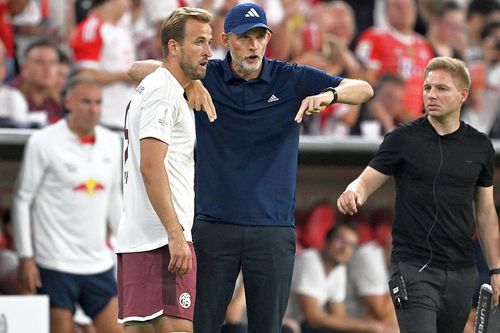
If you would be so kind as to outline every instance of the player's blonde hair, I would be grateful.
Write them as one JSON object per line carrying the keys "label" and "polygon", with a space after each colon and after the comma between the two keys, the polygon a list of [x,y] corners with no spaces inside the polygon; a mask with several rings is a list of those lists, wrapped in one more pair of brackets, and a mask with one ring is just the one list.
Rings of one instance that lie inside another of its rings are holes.
{"label": "player's blonde hair", "polygon": [[189,19],[193,19],[203,23],[210,23],[212,15],[207,11],[200,8],[182,7],[173,11],[164,21],[161,28],[160,35],[163,53],[165,58],[169,55],[168,46],[168,41],[172,39],[182,44],[185,36],[185,31],[186,21]]}
{"label": "player's blonde hair", "polygon": [[471,81],[470,74],[463,61],[459,59],[455,58],[447,57],[436,57],[431,59],[424,71],[424,77],[426,78],[429,72],[436,70],[443,70],[449,73],[453,78],[457,87],[461,89],[464,88],[470,89]]}

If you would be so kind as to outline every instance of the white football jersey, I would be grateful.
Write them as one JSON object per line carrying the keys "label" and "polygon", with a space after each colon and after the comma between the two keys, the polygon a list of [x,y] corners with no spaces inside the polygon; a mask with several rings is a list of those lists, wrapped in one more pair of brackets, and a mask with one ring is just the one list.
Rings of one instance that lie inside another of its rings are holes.
{"label": "white football jersey", "polygon": [[193,112],[189,108],[183,96],[184,91],[180,84],[166,68],[160,67],[154,72],[147,76],[137,87],[127,108],[125,126],[123,181],[124,201],[124,212],[118,231],[116,253],[149,251],[163,246],[168,243],[167,233],[149,200],[140,169],[140,140],[146,138],[155,138],[168,144],[168,151],[164,163],[168,174],[172,195],[173,205],[187,241],[192,241],[191,230],[194,217],[194,159],[195,129]]}

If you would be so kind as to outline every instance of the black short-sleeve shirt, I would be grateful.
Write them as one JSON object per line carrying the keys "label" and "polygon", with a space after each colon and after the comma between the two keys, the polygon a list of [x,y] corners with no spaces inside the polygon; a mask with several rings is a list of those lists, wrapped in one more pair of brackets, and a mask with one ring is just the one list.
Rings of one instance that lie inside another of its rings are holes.
{"label": "black short-sleeve shirt", "polygon": [[393,229],[393,261],[404,260],[424,265],[433,255],[429,265],[451,269],[466,267],[474,264],[473,248],[471,238],[474,226],[473,205],[474,195],[476,187],[492,187],[495,159],[495,151],[489,138],[462,121],[458,130],[450,134],[442,136],[436,133],[426,116],[397,127],[385,137],[377,153],[368,165],[381,173],[395,176],[396,186],[395,217]]}

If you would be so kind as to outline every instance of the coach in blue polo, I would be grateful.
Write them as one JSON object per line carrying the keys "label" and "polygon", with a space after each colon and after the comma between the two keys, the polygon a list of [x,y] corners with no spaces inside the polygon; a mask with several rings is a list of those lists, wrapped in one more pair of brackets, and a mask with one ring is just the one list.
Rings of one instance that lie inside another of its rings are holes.
{"label": "coach in blue polo", "polygon": [[[197,293],[193,330],[198,333],[219,333],[240,269],[245,283],[249,333],[280,333],[289,294],[295,254],[295,240],[294,211],[300,123],[303,115],[320,112],[325,106],[334,103],[361,104],[374,95],[371,86],[363,81],[332,76],[314,68],[268,59],[264,54],[272,33],[268,26],[264,10],[256,4],[246,3],[234,6],[226,15],[222,40],[229,51],[224,60],[209,60],[206,78],[201,82],[210,93],[217,112],[217,120],[211,123],[204,113],[195,112],[197,143],[196,170],[196,214],[193,229],[193,241],[198,262]],[[130,74],[136,79],[155,69],[142,64],[141,75]]]}

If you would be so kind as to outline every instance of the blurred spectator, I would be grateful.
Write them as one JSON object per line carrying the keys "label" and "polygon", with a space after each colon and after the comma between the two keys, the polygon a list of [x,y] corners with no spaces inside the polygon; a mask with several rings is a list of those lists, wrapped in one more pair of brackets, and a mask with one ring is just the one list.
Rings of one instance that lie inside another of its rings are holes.
{"label": "blurred spectator", "polygon": [[15,75],[15,57],[14,38],[13,29],[11,21],[12,17],[13,17],[23,11],[29,0],[0,0],[0,37],[7,51],[6,64],[7,71],[6,76],[6,82],[10,81]]}
{"label": "blurred spectator", "polygon": [[467,47],[466,32],[465,10],[454,1],[445,1],[437,7],[435,11],[430,15],[429,26],[427,37],[430,43],[434,53],[434,56],[445,56],[462,59]]}
{"label": "blurred spectator", "polygon": [[18,277],[19,259],[16,253],[13,239],[13,235],[10,212],[7,208],[2,215],[0,223],[1,232],[5,241],[5,247],[0,249],[0,294],[16,294],[22,291]]}
{"label": "blurred spectator", "polygon": [[481,46],[482,60],[469,63],[469,68],[471,75],[471,79],[472,83],[470,95],[470,102],[465,108],[462,119],[466,122],[480,131],[495,138],[500,137],[500,118],[500,20],[485,23],[481,35]]}
{"label": "blurred spectator", "polygon": [[147,59],[153,57],[151,50],[151,38],[157,39],[158,32],[154,30],[154,28],[148,24],[144,12],[144,7],[143,0],[132,0],[131,3],[132,4],[130,14],[131,12],[131,21],[132,37],[134,44],[137,59]]}
{"label": "blurred spectator", "polygon": [[114,333],[123,332],[122,326],[117,323],[118,306],[114,273],[114,256],[106,241],[109,230],[115,233],[121,214],[121,151],[119,137],[107,130],[96,125],[100,116],[101,88],[97,82],[88,78],[80,77],[69,83],[64,103],[70,113],[66,118],[33,134],[28,140],[13,202],[13,220],[15,245],[20,259],[19,275],[24,293],[49,294],[50,302],[51,332],[64,333],[72,332],[74,324],[72,318],[77,302],[92,320],[99,333]]}
{"label": "blurred spectator", "polygon": [[484,23],[493,20],[500,20],[500,4],[498,0],[472,0],[469,4],[467,12],[468,46],[464,60],[468,63],[482,59],[481,58],[481,33]]}
{"label": "blurred spectator", "polygon": [[5,78],[7,69],[6,66],[6,51],[1,40],[0,43],[0,106],[1,104],[0,113],[0,127],[23,127],[27,125],[28,119],[28,105],[24,97],[20,91],[3,83]]}
{"label": "blurred spectator", "polygon": [[[165,0],[143,0],[143,11],[147,24],[152,27],[153,31],[152,35],[150,37],[149,58],[158,59],[163,59],[162,47],[158,36],[163,22],[166,17],[174,10],[180,6],[179,1],[177,0],[163,1]],[[219,36],[214,33],[213,36]]]}
{"label": "blurred spectator", "polygon": [[289,306],[286,313],[291,317],[302,322],[302,333],[346,332],[348,331],[386,333],[386,326],[378,321],[351,317],[346,314],[344,304],[346,293],[347,274],[345,265],[351,258],[359,243],[359,239],[355,225],[348,223],[337,223],[327,234],[322,252],[312,248],[303,250],[297,257],[295,265]]}
{"label": "blurred spectator", "polygon": [[[343,1],[336,1],[326,4],[318,4],[314,10],[318,18],[303,30],[302,36],[304,52],[293,59],[293,62],[314,67],[333,75],[358,79],[362,79],[362,67],[352,52],[349,47],[355,32],[355,19],[353,9]],[[348,136],[352,126],[356,124],[359,115],[360,105],[334,104],[322,111],[319,117],[306,118],[303,124],[303,134],[322,135],[328,135],[340,137]],[[317,31],[313,31],[314,24],[318,24]],[[315,38],[318,41],[312,42]],[[319,51],[315,49],[319,47]]]}
{"label": "blurred spectator", "polygon": [[89,13],[99,2],[100,1],[88,0],[73,0],[74,6],[75,23],[77,24],[86,19]]}
{"label": "blurred spectator", "polygon": [[[366,241],[360,245],[347,265],[348,279],[348,289],[346,303],[347,314],[363,318],[370,318],[383,322],[389,326],[397,332],[397,322],[396,315],[388,287],[389,273],[390,254],[390,250],[386,251],[387,247],[391,248],[390,227],[384,229],[387,231],[384,236],[377,239],[376,234],[382,234],[381,229],[381,224],[374,225],[373,220],[368,223],[358,225],[358,228],[364,227],[368,229],[369,234]],[[369,216],[376,217],[382,215],[377,212],[372,212]],[[392,221],[385,220],[383,225],[388,226]]]}
{"label": "blurred spectator", "polygon": [[54,84],[57,80],[57,75],[59,60],[58,49],[54,44],[47,40],[38,40],[32,44],[26,49],[24,62],[21,66],[21,71],[18,77],[12,82],[12,86],[16,87],[22,92],[28,103],[29,113],[30,120],[36,122],[41,126],[58,121],[64,116],[63,108],[59,94],[55,89]]}
{"label": "blurred spectator", "polygon": [[44,14],[42,10],[42,3],[38,0],[29,0],[28,3],[22,12],[15,16],[12,20],[14,31],[16,54],[17,59],[20,63],[24,62],[24,55],[25,51],[29,45],[38,40],[47,36],[43,32],[42,25],[44,18]]}
{"label": "blurred spectator", "polygon": [[366,68],[366,79],[375,86],[382,75],[388,73],[399,75],[405,82],[405,94],[403,102],[403,109],[411,114],[413,119],[421,116],[423,107],[422,98],[423,71],[428,62],[432,57],[432,51],[428,43],[424,38],[413,31],[416,18],[416,8],[414,0],[387,0],[385,12],[390,26],[383,28],[371,28],[362,33],[356,48],[356,54]]}
{"label": "blurred spectator", "polygon": [[388,133],[397,125],[412,119],[412,115],[407,111],[403,109],[403,103],[405,91],[405,82],[398,76],[394,74],[384,74],[376,85],[374,97],[363,106],[358,122],[351,133],[357,135],[361,135],[361,124],[366,121],[371,121],[375,120],[380,123],[381,135]]}
{"label": "blurred spectator", "polygon": [[54,88],[55,92],[61,96],[63,95],[63,91],[65,87],[68,78],[69,78],[71,70],[71,60],[67,54],[63,50],[59,49],[58,52],[58,67],[56,77],[54,84]]}
{"label": "blurred spectator", "polygon": [[79,74],[92,77],[104,86],[103,93],[101,124],[113,130],[123,130],[123,121],[126,107],[133,89],[132,83],[126,72],[135,59],[135,52],[130,27],[122,25],[121,19],[130,8],[130,0],[104,0],[90,12],[89,16],[76,27],[76,31],[70,43],[74,53],[75,68]]}
{"label": "blurred spectator", "polygon": [[24,52],[27,47],[36,40],[41,38],[48,39],[62,49],[68,52],[69,48],[68,42],[70,34],[74,25],[74,10],[72,1],[60,0],[30,0],[22,13],[16,16],[13,20],[15,31],[16,50],[18,62],[23,62]]}

